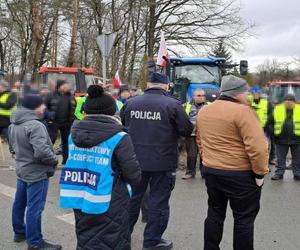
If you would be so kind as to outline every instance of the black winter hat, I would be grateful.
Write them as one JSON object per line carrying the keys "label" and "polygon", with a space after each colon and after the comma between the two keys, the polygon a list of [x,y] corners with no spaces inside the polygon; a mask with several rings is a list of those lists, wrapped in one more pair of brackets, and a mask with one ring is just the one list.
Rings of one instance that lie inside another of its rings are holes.
{"label": "black winter hat", "polygon": [[41,96],[40,95],[32,94],[27,94],[29,95],[25,95],[22,101],[22,106],[28,109],[29,109],[33,110],[37,108],[43,104],[43,100]]}
{"label": "black winter hat", "polygon": [[63,85],[67,83],[65,80],[59,79],[58,79],[56,83],[56,88],[57,90]]}
{"label": "black winter hat", "polygon": [[115,101],[110,95],[104,93],[104,89],[101,86],[97,85],[90,85],[87,91],[88,92],[88,96],[85,103],[84,110],[86,114],[97,114],[114,115],[116,110],[116,106]]}

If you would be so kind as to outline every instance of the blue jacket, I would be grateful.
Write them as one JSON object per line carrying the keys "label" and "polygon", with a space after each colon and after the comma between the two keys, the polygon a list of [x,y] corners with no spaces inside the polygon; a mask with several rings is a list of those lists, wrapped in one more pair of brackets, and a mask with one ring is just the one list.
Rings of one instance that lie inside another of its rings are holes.
{"label": "blue jacket", "polygon": [[168,95],[167,92],[159,88],[150,88],[145,91],[144,95],[129,99],[124,105],[120,114],[122,121],[131,136],[137,157],[143,171],[172,171],[177,168],[178,158],[178,140],[179,136],[188,137],[192,132],[193,126],[179,101]]}

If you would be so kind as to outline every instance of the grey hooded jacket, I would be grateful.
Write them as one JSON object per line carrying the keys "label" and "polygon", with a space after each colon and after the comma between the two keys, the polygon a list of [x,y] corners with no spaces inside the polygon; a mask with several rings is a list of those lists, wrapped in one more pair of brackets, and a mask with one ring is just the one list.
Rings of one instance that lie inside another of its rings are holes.
{"label": "grey hooded jacket", "polygon": [[10,149],[16,154],[16,173],[18,178],[26,182],[36,182],[53,176],[55,168],[58,162],[57,156],[55,155],[52,144],[45,126],[38,117],[32,110],[21,107],[15,111],[11,117],[11,124],[9,127],[9,137]]}

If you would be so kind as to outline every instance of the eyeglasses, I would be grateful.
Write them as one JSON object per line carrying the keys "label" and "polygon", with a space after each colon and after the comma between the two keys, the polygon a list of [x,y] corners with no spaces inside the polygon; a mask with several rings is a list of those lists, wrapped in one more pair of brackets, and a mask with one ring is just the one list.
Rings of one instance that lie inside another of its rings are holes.
{"label": "eyeglasses", "polygon": [[204,97],[206,95],[194,95],[194,97]]}

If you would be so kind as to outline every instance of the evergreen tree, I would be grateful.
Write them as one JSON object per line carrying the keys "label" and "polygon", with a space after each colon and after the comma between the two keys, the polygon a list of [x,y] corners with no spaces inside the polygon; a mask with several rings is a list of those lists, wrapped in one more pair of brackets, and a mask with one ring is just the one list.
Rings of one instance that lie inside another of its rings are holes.
{"label": "evergreen tree", "polygon": [[[225,58],[226,62],[226,65],[228,65],[232,64],[232,54],[228,48],[226,46],[223,39],[221,39],[212,49],[212,51],[208,55],[212,57]],[[222,67],[222,75],[230,74],[234,73],[234,69],[226,68],[227,67]]]}
{"label": "evergreen tree", "polygon": [[209,54],[209,56],[214,57],[225,58],[227,64],[231,64],[232,62],[232,54],[228,48],[226,46],[223,40],[220,40],[212,49],[212,50]]}

